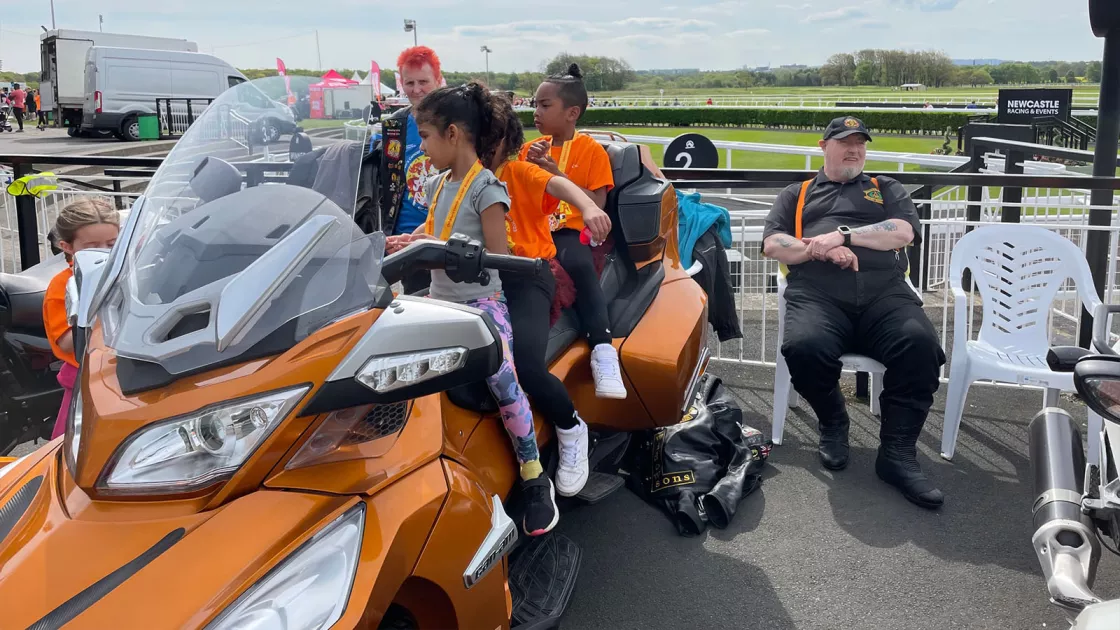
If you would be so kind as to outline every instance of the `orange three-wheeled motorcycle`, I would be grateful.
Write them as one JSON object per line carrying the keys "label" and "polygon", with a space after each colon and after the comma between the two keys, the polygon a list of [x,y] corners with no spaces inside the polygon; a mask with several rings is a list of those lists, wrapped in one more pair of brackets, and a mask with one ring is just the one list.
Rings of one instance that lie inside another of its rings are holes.
{"label": "orange three-wheeled motorcycle", "polygon": [[[0,628],[461,628],[553,627],[574,588],[580,554],[577,544],[557,534],[526,541],[517,536],[517,465],[482,379],[500,364],[499,340],[491,321],[474,309],[419,297],[395,296],[389,288],[409,270],[440,268],[462,281],[484,281],[488,270],[533,274],[542,261],[487,254],[467,239],[420,242],[386,258],[382,233],[364,234],[352,219],[359,172],[321,171],[311,182],[293,183],[286,153],[237,142],[238,106],[252,82],[225,91],[183,136],[134,206],[112,251],[78,252],[69,303],[82,365],[65,436],[0,469]],[[645,168],[636,145],[611,145],[616,186],[609,199],[616,246],[601,276],[630,397],[622,401],[595,398],[587,344],[579,339],[574,314],[567,311],[550,332],[549,361],[597,436],[591,456],[594,473],[580,500],[593,503],[621,485],[617,469],[630,432],[679,422],[706,366],[706,302],[701,288],[681,269],[676,247],[676,204],[672,187]],[[549,460],[552,429],[537,425],[543,452]]]}

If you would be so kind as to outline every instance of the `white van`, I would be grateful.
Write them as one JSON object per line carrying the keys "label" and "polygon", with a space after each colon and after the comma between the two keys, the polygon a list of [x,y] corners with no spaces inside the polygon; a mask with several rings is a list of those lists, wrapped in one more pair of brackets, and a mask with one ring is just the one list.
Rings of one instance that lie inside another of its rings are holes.
{"label": "white van", "polygon": [[[216,97],[225,90],[247,80],[243,74],[219,58],[202,53],[93,46],[87,53],[85,74],[86,94],[81,130],[85,132],[110,131],[125,140],[139,140],[138,113],[157,113],[157,99],[171,99],[171,110],[177,118],[186,119],[187,99],[191,99],[190,110],[196,119],[205,108],[208,100]],[[275,141],[282,133],[292,133],[296,126],[293,114],[287,106],[272,100],[258,90],[246,90],[237,114],[251,121],[263,119],[270,136],[267,141]],[[166,117],[167,107],[164,103],[160,113]]]}

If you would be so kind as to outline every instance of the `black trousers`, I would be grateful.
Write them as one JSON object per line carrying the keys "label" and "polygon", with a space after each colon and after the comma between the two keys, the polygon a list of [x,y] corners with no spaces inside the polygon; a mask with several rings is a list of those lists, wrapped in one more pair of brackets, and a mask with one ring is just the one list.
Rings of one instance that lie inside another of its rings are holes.
{"label": "black trousers", "polygon": [[550,269],[546,266],[543,271],[535,277],[530,278],[502,275],[502,284],[510,317],[513,336],[513,355],[515,368],[520,385],[536,409],[553,425],[563,429],[574,428],[577,424],[574,405],[566,389],[560,380],[549,372],[546,357],[550,326],[550,313],[555,287],[555,279]]}
{"label": "black trousers", "polygon": [[781,350],[787,361],[794,387],[818,413],[843,400],[835,395],[842,367],[839,356],[848,352],[862,354],[881,362],[886,368],[880,400],[885,431],[891,421],[906,423],[915,440],[939,386],[939,371],[946,359],[933,326],[901,272],[895,271],[844,272],[840,275],[809,279],[792,274],[785,293],[786,309],[784,340]]}
{"label": "black trousers", "polygon": [[552,236],[557,249],[557,260],[572,279],[576,290],[576,297],[574,306],[591,346],[611,343],[607,305],[594,264],[593,256],[590,247],[580,242],[578,231],[564,228],[553,232]]}
{"label": "black trousers", "polygon": [[13,115],[16,117],[18,124],[19,131],[24,129],[24,109],[22,108],[13,107],[12,110]]}

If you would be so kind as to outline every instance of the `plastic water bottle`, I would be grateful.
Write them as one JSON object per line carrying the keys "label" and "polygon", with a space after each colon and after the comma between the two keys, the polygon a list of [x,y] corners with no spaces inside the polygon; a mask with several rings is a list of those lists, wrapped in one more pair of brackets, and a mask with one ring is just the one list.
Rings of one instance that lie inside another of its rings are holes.
{"label": "plastic water bottle", "polygon": [[590,228],[586,227],[580,232],[580,242],[593,248],[598,247],[601,243],[594,241]]}

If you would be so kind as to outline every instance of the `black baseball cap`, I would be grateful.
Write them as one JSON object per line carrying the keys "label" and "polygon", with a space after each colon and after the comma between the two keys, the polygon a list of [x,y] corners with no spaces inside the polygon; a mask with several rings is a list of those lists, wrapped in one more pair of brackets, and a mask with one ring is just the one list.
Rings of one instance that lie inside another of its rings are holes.
{"label": "black baseball cap", "polygon": [[829,124],[824,133],[823,140],[836,139],[841,139],[857,133],[865,136],[868,142],[872,141],[871,134],[862,121],[857,118],[845,116],[833,119]]}

